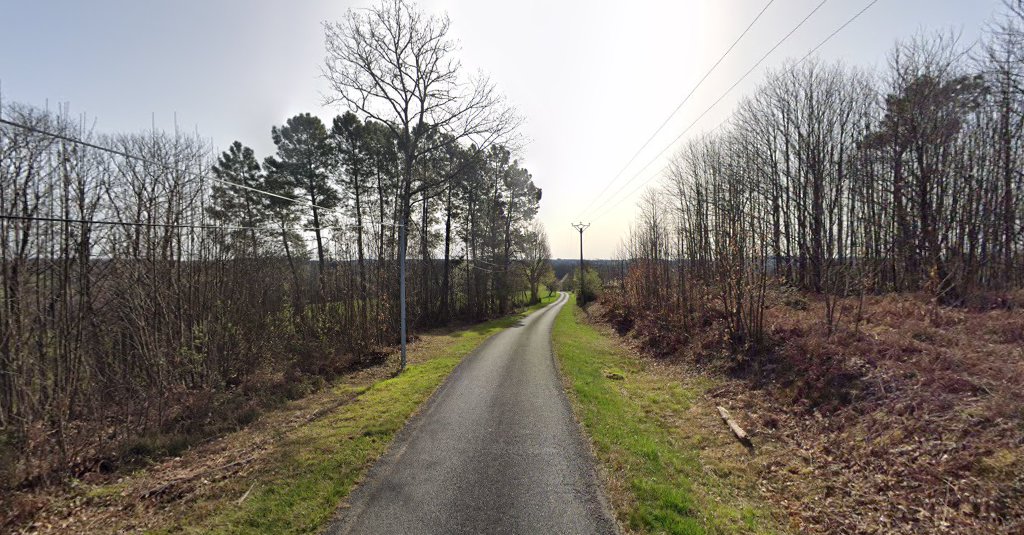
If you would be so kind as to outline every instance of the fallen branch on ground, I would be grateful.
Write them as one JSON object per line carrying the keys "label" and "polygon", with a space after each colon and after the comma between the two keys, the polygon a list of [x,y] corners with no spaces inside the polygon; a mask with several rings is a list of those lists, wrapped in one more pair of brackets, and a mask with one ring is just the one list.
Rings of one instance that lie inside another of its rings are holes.
{"label": "fallen branch on ground", "polygon": [[722,418],[730,428],[736,437],[745,445],[749,447],[753,447],[749,436],[732,418],[729,412],[723,406],[718,406],[717,408]]}

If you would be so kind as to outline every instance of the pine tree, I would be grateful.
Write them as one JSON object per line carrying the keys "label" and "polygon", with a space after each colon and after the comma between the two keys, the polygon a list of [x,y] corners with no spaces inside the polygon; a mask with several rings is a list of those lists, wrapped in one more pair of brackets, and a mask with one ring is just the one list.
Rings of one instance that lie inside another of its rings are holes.
{"label": "pine tree", "polygon": [[267,224],[266,196],[256,191],[265,188],[265,178],[251,148],[242,145],[239,141],[235,141],[218,159],[212,170],[217,180],[211,188],[211,205],[206,209],[210,216],[219,223],[230,226],[247,228],[233,230],[228,233],[228,250],[235,249],[235,243],[249,242],[237,249],[247,248],[250,255],[254,257],[258,256],[260,251],[260,236],[257,228]]}
{"label": "pine tree", "polygon": [[331,145],[326,128],[320,119],[308,113],[303,113],[288,119],[283,127],[272,127],[272,136],[277,149],[277,156],[266,158],[265,165],[274,176],[276,184],[283,190],[299,191],[303,197],[310,205],[311,218],[309,222],[315,234],[319,272],[324,273],[325,261],[322,232],[326,215],[322,211],[333,209],[340,204],[340,196],[330,183],[329,178],[337,165],[337,156]]}

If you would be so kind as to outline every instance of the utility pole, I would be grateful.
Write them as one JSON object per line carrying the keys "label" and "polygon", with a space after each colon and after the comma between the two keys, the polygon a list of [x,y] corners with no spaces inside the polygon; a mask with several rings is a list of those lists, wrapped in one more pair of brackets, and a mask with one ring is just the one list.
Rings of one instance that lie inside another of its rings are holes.
{"label": "utility pole", "polygon": [[585,224],[581,222],[571,225],[579,232],[580,238],[580,285],[579,283],[580,292],[577,299],[578,305],[583,306],[586,300],[585,293],[585,274],[584,267],[583,244],[583,233],[590,225],[590,223]]}
{"label": "utility pole", "polygon": [[406,224],[400,224],[399,230],[400,298],[400,334],[401,338],[400,365],[400,371],[404,371],[407,364],[407,327],[406,322],[407,318],[406,309],[406,247],[407,243]]}

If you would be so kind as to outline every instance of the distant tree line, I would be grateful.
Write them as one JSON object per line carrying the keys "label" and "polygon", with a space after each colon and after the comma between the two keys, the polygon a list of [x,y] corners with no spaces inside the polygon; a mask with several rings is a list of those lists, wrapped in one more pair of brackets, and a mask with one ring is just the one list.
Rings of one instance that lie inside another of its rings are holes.
{"label": "distant tree line", "polygon": [[216,157],[202,139],[179,132],[97,135],[66,114],[4,102],[1,118],[28,127],[0,126],[0,477],[6,486],[62,468],[93,469],[92,463],[146,434],[201,435],[237,416],[241,425],[252,407],[281,394],[290,398],[353,365],[378,357],[398,342],[399,256],[408,252],[409,325],[416,329],[500,315],[539,297],[539,285],[549,278],[547,237],[535,219],[542,193],[515,155],[515,131],[520,121],[485,79],[465,79],[456,60],[446,18],[429,17],[401,1],[387,1],[372,10],[349,13],[341,23],[325,25],[329,48],[325,74],[337,91],[334,103],[349,109],[326,124],[310,113],[295,115],[270,131],[277,151],[262,159],[237,140]]}
{"label": "distant tree line", "polygon": [[941,304],[962,305],[980,292],[1019,288],[1024,280],[1024,147],[1024,3],[1007,2],[1007,15],[989,28],[982,42],[968,47],[948,33],[922,36],[898,44],[890,55],[888,69],[880,74],[816,60],[790,64],[770,74],[755,92],[743,100],[723,128],[686,143],[673,158],[663,183],[641,199],[637,220],[622,254],[632,262],[624,287],[627,305],[655,314],[679,318],[685,329],[695,329],[712,313],[727,316],[730,332],[738,343],[757,343],[764,335],[763,315],[768,291],[781,285],[819,294],[826,299],[826,324],[832,329],[839,320],[838,297],[883,292],[929,292]]}

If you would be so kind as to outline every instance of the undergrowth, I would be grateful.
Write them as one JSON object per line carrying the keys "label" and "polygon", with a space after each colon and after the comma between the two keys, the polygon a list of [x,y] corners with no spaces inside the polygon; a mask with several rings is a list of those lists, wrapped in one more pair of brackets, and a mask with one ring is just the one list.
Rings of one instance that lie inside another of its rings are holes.
{"label": "undergrowth", "polygon": [[[73,480],[64,488],[47,495],[44,490],[28,491],[21,501],[37,509],[22,526],[34,532],[61,532],[64,527],[88,525],[91,532],[212,533],[319,533],[371,463],[383,453],[397,432],[462,359],[490,336],[517,323],[525,315],[556,300],[549,297],[522,312],[468,327],[428,334],[411,346],[409,367],[396,377],[379,367],[348,376],[320,392],[295,401],[254,421],[252,426],[194,450],[180,452],[177,443],[156,440],[135,444],[138,455],[174,451],[183,455],[106,483]],[[0,522],[0,532],[15,525]]]}
{"label": "undergrowth", "polygon": [[[753,477],[745,467],[745,452],[728,437],[713,433],[702,416],[709,413],[705,408],[695,410],[695,403],[712,384],[704,381],[683,381],[651,369],[645,361],[630,356],[607,336],[584,320],[585,312],[574,306],[564,306],[556,320],[553,333],[554,347],[578,417],[591,439],[597,456],[604,469],[606,484],[618,518],[629,530],[640,533],[665,533],[680,534],[774,532],[776,528],[770,515],[754,496]],[[736,457],[731,459],[710,450],[730,450]]]}
{"label": "undergrowth", "polygon": [[964,532],[1016,533],[1024,528],[1024,408],[1019,402],[1019,387],[1024,381],[1024,293],[1009,294],[996,298],[975,300],[960,307],[943,306],[923,294],[891,294],[839,300],[839,323],[829,330],[824,321],[825,304],[819,296],[781,292],[769,300],[765,316],[769,342],[755,353],[739,353],[731,346],[712,310],[699,329],[685,330],[672,315],[607,296],[596,311],[646,353],[669,365],[683,365],[724,383],[714,395],[756,416],[747,430],[785,451],[778,459],[765,460],[765,485],[774,488],[773,497],[801,521],[802,529],[831,532],[860,530],[897,533]]}

